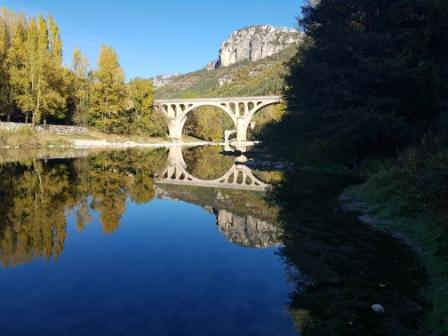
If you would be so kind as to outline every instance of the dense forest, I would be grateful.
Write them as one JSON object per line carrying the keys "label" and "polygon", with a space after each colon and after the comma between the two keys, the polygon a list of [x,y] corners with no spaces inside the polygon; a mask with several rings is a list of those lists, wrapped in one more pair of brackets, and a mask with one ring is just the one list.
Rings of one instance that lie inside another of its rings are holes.
{"label": "dense forest", "polygon": [[166,135],[166,124],[162,116],[153,111],[154,89],[150,80],[137,78],[127,82],[117,54],[110,46],[101,46],[97,69],[89,69],[89,62],[79,49],[74,49],[72,65],[66,68],[63,63],[63,47],[58,25],[52,17],[27,18],[23,13],[16,13],[3,8],[0,13],[0,120],[9,121],[31,122],[32,124],[51,123],[74,124],[93,127],[105,132],[127,134]]}
{"label": "dense forest", "polygon": [[[427,293],[428,301],[433,304],[428,324],[433,332],[448,333],[448,289],[446,281],[448,270],[446,256],[448,249],[447,231],[448,169],[448,66],[446,59],[448,52],[448,2],[436,0],[322,0],[317,4],[304,7],[299,24],[306,33],[306,40],[288,64],[289,71],[284,92],[288,107],[284,118],[278,123],[266,128],[262,134],[269,151],[296,163],[297,167],[318,167],[323,169],[355,172],[366,179],[366,183],[348,190],[356,198],[369,203],[371,212],[385,219],[393,219],[392,229],[403,232],[423,247],[422,255],[429,274],[431,285]],[[297,177],[291,173],[285,180],[295,181]],[[280,185],[279,194],[284,191]]]}

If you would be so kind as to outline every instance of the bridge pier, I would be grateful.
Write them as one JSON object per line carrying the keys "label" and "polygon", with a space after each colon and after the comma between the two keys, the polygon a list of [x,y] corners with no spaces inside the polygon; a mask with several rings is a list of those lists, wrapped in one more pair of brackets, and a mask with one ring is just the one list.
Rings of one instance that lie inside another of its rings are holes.
{"label": "bridge pier", "polygon": [[248,124],[247,117],[238,117],[236,127],[237,135],[236,137],[237,141],[243,141],[243,142],[247,140],[247,134]]}
{"label": "bridge pier", "polygon": [[178,126],[178,121],[175,119],[177,118],[169,118],[168,121],[168,123],[169,137],[173,139],[180,139],[182,134],[180,134],[177,132]]}

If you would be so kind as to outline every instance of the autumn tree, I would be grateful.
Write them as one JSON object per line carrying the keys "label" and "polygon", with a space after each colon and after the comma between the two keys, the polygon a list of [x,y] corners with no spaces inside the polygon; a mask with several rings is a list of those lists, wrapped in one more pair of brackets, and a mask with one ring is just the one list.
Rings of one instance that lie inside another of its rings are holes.
{"label": "autumn tree", "polygon": [[31,68],[31,64],[27,63],[27,46],[31,38],[31,33],[33,39],[35,39],[37,27],[36,28],[36,23],[33,19],[28,28],[24,23],[18,23],[14,28],[14,35],[8,55],[9,71],[11,90],[11,92],[14,102],[24,115],[25,117],[25,121],[28,122],[29,115],[32,111],[31,92],[31,83],[30,78],[32,77],[29,71]]}
{"label": "autumn tree", "polygon": [[133,102],[133,106],[137,113],[141,115],[148,113],[152,110],[154,99],[154,89],[152,81],[148,79],[136,78],[129,82],[129,92],[130,98]]}
{"label": "autumn tree", "polygon": [[18,24],[16,28],[9,53],[10,75],[10,82],[13,99],[17,106],[24,115],[27,122],[31,115],[33,124],[41,123],[48,115],[60,120],[65,117],[66,103],[64,77],[64,71],[62,67],[62,48],[58,30],[54,21],[50,19],[50,36],[47,23],[43,16],[39,16],[37,22],[34,18],[25,24]]}
{"label": "autumn tree", "polygon": [[73,53],[72,69],[71,94],[73,109],[73,120],[76,124],[85,126],[87,123],[89,104],[90,83],[89,76],[89,64],[88,60],[81,52],[79,48],[76,48]]}
{"label": "autumn tree", "polygon": [[10,42],[10,38],[8,28],[3,16],[0,16],[0,115],[5,115],[9,117],[10,113],[10,102],[9,95],[10,91],[9,84],[9,77],[8,72],[7,59]]}
{"label": "autumn tree", "polygon": [[120,132],[124,125],[119,121],[126,109],[127,88],[126,88],[124,72],[120,65],[117,53],[110,46],[102,45],[98,62],[98,68],[93,73],[93,79],[91,95],[91,106],[89,110],[89,124],[104,131],[111,132]]}
{"label": "autumn tree", "polygon": [[137,78],[130,81],[128,85],[129,97],[132,102],[133,110],[130,117],[129,124],[131,125],[130,132],[134,134],[139,134],[151,136],[162,136],[166,134],[166,126],[167,124],[162,114],[155,111],[153,107],[154,99],[154,88],[152,80]]}
{"label": "autumn tree", "polygon": [[46,79],[49,88],[46,99],[47,104],[45,113],[55,119],[60,120],[65,118],[66,114],[68,90],[69,87],[67,83],[69,76],[69,70],[63,67],[63,49],[59,28],[52,16],[49,16],[48,21],[48,44],[49,42],[48,50],[49,58],[45,65],[46,71]]}

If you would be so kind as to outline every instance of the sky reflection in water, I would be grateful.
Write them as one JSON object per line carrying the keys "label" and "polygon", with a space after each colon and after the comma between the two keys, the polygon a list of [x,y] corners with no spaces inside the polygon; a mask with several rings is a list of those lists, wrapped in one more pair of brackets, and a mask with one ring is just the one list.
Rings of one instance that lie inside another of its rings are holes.
{"label": "sky reflection in water", "polygon": [[[178,186],[154,186],[153,177],[163,168],[167,153],[163,150],[149,154],[141,152],[106,154],[75,160],[59,160],[33,163],[29,166],[4,166],[2,170],[2,215],[4,223],[0,224],[0,259],[4,265],[0,270],[0,285],[3,290],[0,303],[0,324],[3,335],[289,335],[296,334],[288,311],[289,293],[293,290],[287,279],[287,268],[278,253],[280,230],[272,220],[272,213],[260,193],[234,190],[230,191]],[[201,150],[186,155],[194,173],[207,177],[215,171],[218,175],[232,165],[234,158],[220,156],[216,150]],[[200,162],[200,155],[214,165]],[[155,199],[154,188],[163,199]]]}

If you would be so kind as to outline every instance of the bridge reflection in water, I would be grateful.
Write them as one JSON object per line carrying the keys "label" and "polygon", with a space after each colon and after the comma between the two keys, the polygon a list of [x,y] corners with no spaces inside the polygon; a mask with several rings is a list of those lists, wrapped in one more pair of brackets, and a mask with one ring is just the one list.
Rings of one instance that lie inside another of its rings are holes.
{"label": "bridge reflection in water", "polygon": [[[282,231],[276,223],[275,211],[268,210],[269,206],[266,202],[262,193],[269,188],[270,184],[266,183],[255,176],[250,168],[243,164],[248,159],[243,155],[236,157],[230,168],[219,178],[208,179],[198,178],[188,171],[188,166],[184,159],[183,150],[181,146],[170,147],[166,167],[160,176],[155,178],[156,190],[156,196],[160,199],[174,199],[197,204],[215,215],[217,228],[222,232],[228,241],[245,247],[264,248],[275,246],[281,242]],[[201,188],[209,188],[209,192]],[[239,150],[244,152],[244,148],[239,148]],[[254,209],[252,204],[258,204]],[[209,162],[213,164],[213,157]],[[187,187],[201,187],[191,189]]]}
{"label": "bridge reflection in water", "polygon": [[182,146],[172,146],[169,151],[167,167],[159,177],[154,181],[158,184],[165,184],[184,185],[216,188],[235,189],[239,190],[258,191],[265,192],[270,186],[270,185],[260,180],[253,174],[251,169],[243,164],[246,160],[245,156],[243,155],[235,159],[235,162],[225,174],[218,178],[210,180],[205,180],[194,176],[188,172],[186,163],[183,157]]}

